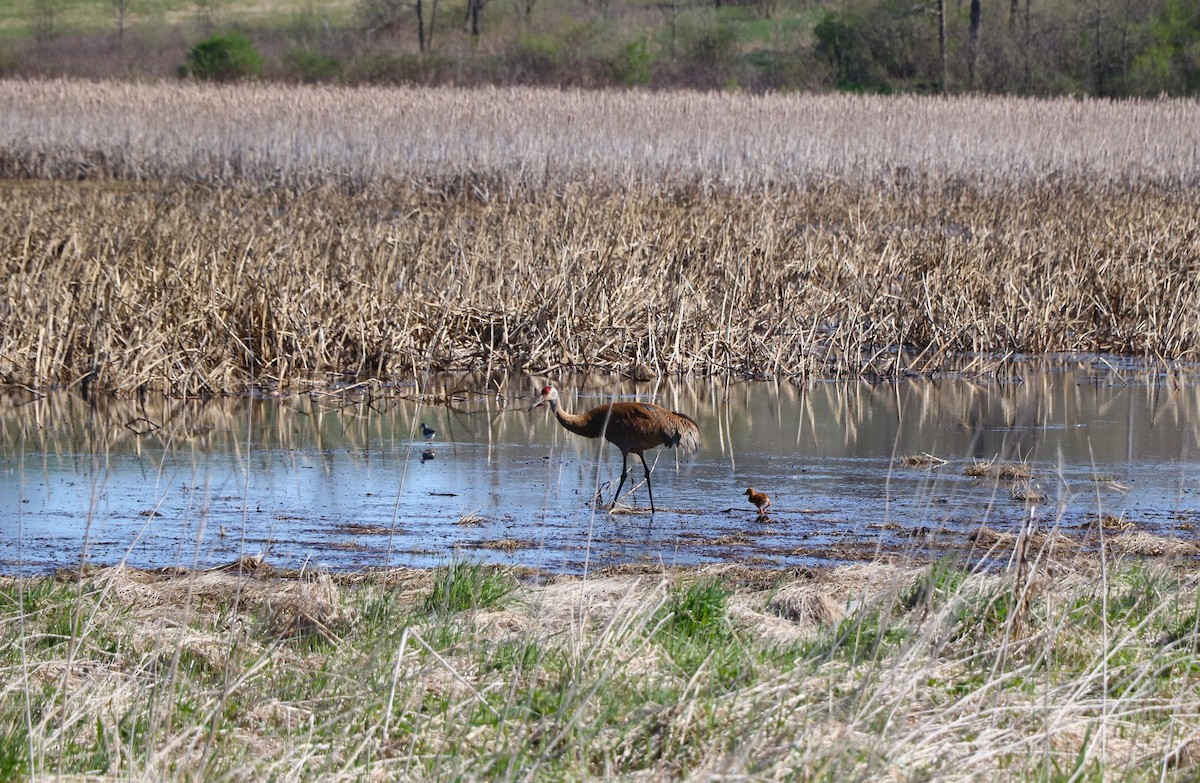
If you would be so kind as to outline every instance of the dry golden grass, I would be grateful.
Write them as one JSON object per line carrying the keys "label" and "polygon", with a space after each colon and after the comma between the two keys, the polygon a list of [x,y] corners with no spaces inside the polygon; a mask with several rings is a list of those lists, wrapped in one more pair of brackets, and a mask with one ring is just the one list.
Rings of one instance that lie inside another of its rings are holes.
{"label": "dry golden grass", "polygon": [[0,173],[15,178],[1,184],[0,383],[194,395],[372,379],[390,381],[444,369],[607,370],[642,377],[673,372],[789,377],[824,374],[892,376],[961,368],[960,357],[1078,350],[1194,360],[1200,347],[1200,285],[1197,280],[1200,109],[1193,101],[1105,102],[853,97],[607,94],[524,90],[403,90],[0,82]]}
{"label": "dry golden grass", "polygon": [[330,183],[363,185],[389,180],[455,182],[485,198],[516,188],[556,191],[565,184],[666,188],[696,185],[752,194],[827,182],[983,187],[1005,191],[1028,186],[1084,182],[1090,188],[1194,185],[1200,172],[1200,105],[1189,100],[1117,102],[1067,99],[1044,101],[982,97],[963,98],[610,92],[586,92],[545,89],[411,89],[302,86],[0,81],[0,174],[70,178],[111,174],[140,179],[180,178],[211,183],[283,183],[307,187]]}
{"label": "dry golden grass", "polygon": [[124,395],[146,389],[177,395],[239,392],[246,388],[410,377],[423,371],[456,369],[550,371],[566,368],[775,376],[924,373],[963,366],[957,355],[1096,351],[1191,359],[1200,348],[1200,291],[1194,266],[1200,218],[1190,197],[1156,190],[1103,195],[1048,186],[1023,190],[1020,199],[963,188],[953,195],[834,185],[746,197],[689,190],[660,194],[572,188],[568,194],[522,193],[484,203],[474,196],[396,185],[353,194],[329,186],[302,192],[244,187],[11,181],[0,185],[0,255],[5,263],[0,288],[0,382],[38,387],[79,384]]}

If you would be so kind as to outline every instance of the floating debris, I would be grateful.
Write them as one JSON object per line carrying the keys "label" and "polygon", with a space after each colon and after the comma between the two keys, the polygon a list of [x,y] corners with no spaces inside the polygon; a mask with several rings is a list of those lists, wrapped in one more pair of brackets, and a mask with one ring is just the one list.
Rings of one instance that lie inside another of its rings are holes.
{"label": "floating debris", "polygon": [[1004,462],[998,463],[994,460],[976,460],[963,471],[965,476],[980,478],[986,477],[1011,481],[1030,481],[1034,475],[1032,468],[1024,463],[1012,463]]}
{"label": "floating debris", "polygon": [[947,460],[935,456],[928,453],[922,452],[923,453],[904,455],[900,456],[897,461],[902,465],[908,467],[933,467],[948,464]]}

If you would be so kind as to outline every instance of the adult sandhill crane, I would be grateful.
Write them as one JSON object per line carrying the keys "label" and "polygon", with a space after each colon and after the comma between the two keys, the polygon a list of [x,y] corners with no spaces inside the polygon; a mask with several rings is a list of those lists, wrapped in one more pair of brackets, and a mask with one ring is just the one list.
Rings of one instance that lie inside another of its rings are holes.
{"label": "adult sandhill crane", "polygon": [[767,518],[766,509],[771,505],[771,501],[768,495],[762,492],[756,491],[754,487],[749,487],[744,494],[749,497],[749,501],[757,507],[759,520]]}
{"label": "adult sandhill crane", "polygon": [[693,452],[699,447],[700,435],[698,424],[687,415],[671,411],[654,404],[638,402],[615,402],[598,406],[581,415],[574,415],[562,409],[558,391],[548,384],[543,389],[538,400],[530,406],[529,411],[547,403],[561,425],[570,432],[589,438],[603,437],[621,450],[623,458],[622,474],[610,509],[615,506],[628,473],[627,458],[629,453],[636,453],[643,463],[652,515],[655,511],[650,478],[651,471],[645,460],[644,451],[660,446]]}

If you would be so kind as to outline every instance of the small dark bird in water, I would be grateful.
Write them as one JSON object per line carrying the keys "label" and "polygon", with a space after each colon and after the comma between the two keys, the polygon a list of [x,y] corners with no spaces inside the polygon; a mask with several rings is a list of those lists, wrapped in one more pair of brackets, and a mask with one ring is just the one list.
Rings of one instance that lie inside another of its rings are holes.
{"label": "small dark bird in water", "polygon": [[436,434],[436,430],[427,426],[425,422],[421,422],[420,429],[422,434],[425,439],[432,439]]}
{"label": "small dark bird in water", "polygon": [[435,458],[435,453],[432,447],[428,447],[424,449],[421,455],[421,459],[422,463]]}
{"label": "small dark bird in water", "polygon": [[767,518],[766,509],[771,505],[771,501],[768,495],[762,492],[756,491],[753,487],[749,487],[744,494],[749,497],[749,501],[758,508],[758,518],[761,520]]}
{"label": "small dark bird in water", "polygon": [[644,458],[644,451],[660,446],[693,452],[699,447],[700,433],[697,423],[687,415],[671,411],[654,404],[638,402],[615,402],[598,406],[583,414],[575,415],[561,409],[558,390],[549,385],[544,387],[538,400],[531,405],[530,411],[544,404],[548,405],[561,425],[570,432],[589,438],[603,437],[620,449],[623,457],[622,474],[610,509],[615,506],[628,473],[627,458],[630,452],[637,454],[643,464],[652,513],[655,509],[650,478],[651,471]]}

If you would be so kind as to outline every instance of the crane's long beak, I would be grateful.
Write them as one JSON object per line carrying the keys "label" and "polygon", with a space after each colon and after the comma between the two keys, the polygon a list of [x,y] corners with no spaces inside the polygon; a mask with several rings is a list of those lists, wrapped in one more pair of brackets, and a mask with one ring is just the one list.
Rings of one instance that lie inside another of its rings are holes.
{"label": "crane's long beak", "polygon": [[532,404],[528,409],[529,412],[533,410],[541,405],[546,402],[546,397],[542,396]]}

